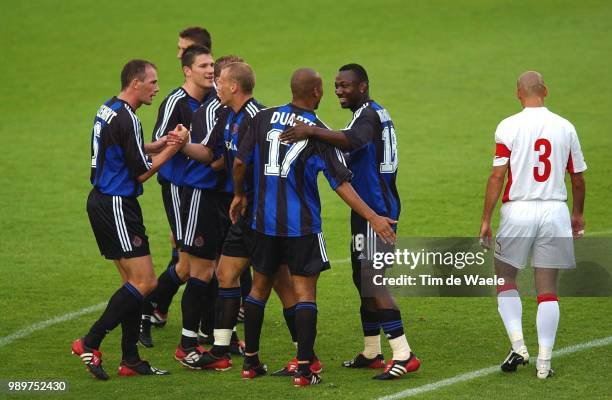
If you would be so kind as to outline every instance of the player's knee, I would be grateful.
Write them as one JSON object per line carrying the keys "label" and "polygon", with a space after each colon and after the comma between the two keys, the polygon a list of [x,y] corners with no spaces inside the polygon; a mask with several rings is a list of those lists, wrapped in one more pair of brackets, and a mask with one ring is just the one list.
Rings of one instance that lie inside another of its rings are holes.
{"label": "player's knee", "polygon": [[146,292],[145,296],[146,295],[150,294],[157,286],[158,282],[157,277],[153,275],[149,277],[143,282],[143,290],[147,291]]}
{"label": "player's knee", "polygon": [[230,268],[219,268],[216,272],[216,276],[220,286],[226,288],[232,287],[236,287],[240,286],[239,278],[241,274],[237,274]]}

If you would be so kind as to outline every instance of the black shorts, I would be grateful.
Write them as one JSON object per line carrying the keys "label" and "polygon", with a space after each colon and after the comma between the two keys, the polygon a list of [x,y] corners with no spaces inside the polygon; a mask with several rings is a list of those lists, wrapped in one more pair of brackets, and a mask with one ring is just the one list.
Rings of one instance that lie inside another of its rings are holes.
{"label": "black shorts", "polygon": [[[372,229],[368,221],[354,212],[351,212],[351,243],[350,247],[353,276],[353,281],[358,290],[362,290],[362,275],[366,274],[373,271],[371,267],[376,253],[380,253],[395,252],[395,246],[383,242]],[[369,268],[361,268],[365,266]]]}
{"label": "black shorts", "polygon": [[108,259],[115,260],[150,255],[148,238],[145,233],[141,208],[136,197],[129,197],[105,195],[94,188],[90,192],[87,202],[87,212],[101,255]]}
{"label": "black shorts", "polygon": [[226,238],[229,232],[232,225],[231,220],[229,214],[229,208],[231,204],[233,197],[233,193],[217,192],[215,194],[217,213],[216,211],[217,218],[219,237],[217,252],[218,255],[222,254],[222,249]]}
{"label": "black shorts", "polygon": [[236,223],[231,226],[223,244],[222,255],[233,257],[251,258],[253,254],[255,239],[255,232],[251,227],[249,222],[252,219],[241,216]]}
{"label": "black shorts", "polygon": [[258,272],[268,276],[274,276],[281,264],[287,263],[291,274],[301,276],[312,276],[330,268],[330,264],[327,256],[325,242],[322,233],[315,234],[299,237],[285,237],[271,236],[255,231],[255,242],[252,259],[253,268]]}
{"label": "black shorts", "polygon": [[181,218],[183,229],[183,238],[181,246],[181,250],[199,258],[214,260],[217,258],[220,238],[219,226],[217,212],[217,205],[216,192],[213,190],[205,190],[188,187],[183,187],[181,201]]}
{"label": "black shorts", "polygon": [[183,187],[175,185],[168,181],[164,180],[160,180],[161,190],[163,202],[166,214],[177,248],[179,248],[183,238],[183,227],[181,219],[181,199]]}

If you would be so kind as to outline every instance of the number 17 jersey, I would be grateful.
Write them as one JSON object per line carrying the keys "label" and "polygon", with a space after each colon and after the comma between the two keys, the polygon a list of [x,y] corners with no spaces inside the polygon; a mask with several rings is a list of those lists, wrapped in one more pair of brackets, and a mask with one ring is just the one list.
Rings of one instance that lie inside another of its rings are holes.
{"label": "number 17 jersey", "polygon": [[252,228],[264,234],[272,236],[299,237],[321,232],[321,207],[317,182],[318,172],[323,172],[333,190],[352,177],[351,171],[346,167],[343,154],[335,147],[319,141],[307,139],[291,144],[280,142],[280,135],[287,127],[292,126],[298,121],[306,124],[327,128],[314,113],[290,104],[261,110],[252,120],[247,131],[239,145],[238,158],[247,163],[253,162],[254,198]]}
{"label": "number 17 jersey", "polygon": [[509,161],[507,182],[502,202],[521,200],[550,200],[567,201],[567,193],[564,179],[566,170],[572,173],[584,172],[587,168],[575,128],[569,121],[543,107],[526,107],[522,111],[503,120],[498,126],[495,133],[496,150],[493,165],[498,166],[506,165]]}

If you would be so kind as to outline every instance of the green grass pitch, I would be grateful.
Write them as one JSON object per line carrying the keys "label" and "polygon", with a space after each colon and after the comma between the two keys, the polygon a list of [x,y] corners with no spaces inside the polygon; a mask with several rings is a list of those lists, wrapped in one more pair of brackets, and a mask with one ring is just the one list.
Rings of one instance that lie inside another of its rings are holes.
{"label": "green grass pitch", "polygon": [[[550,89],[547,105],[576,124],[588,165],[586,214],[587,232],[597,236],[612,236],[611,183],[612,65],[612,5],[606,1],[551,1],[527,2],[470,0],[444,1],[221,1],[217,2],[38,1],[4,3],[0,17],[0,131],[2,139],[0,165],[0,339],[36,323],[106,301],[120,281],[113,265],[100,257],[84,209],[89,186],[89,145],[92,119],[99,104],[119,92],[119,70],[129,58],[146,58],[158,64],[161,90],[153,106],[139,109],[146,137],[150,137],[158,107],[166,93],[183,83],[175,48],[178,30],[190,25],[205,25],[213,34],[215,56],[234,53],[244,57],[257,71],[256,97],[267,106],[289,101],[289,76],[294,69],[307,65],[321,72],[326,93],[317,114],[333,128],[342,128],[350,118],[332,93],[336,68],[348,62],[361,62],[369,71],[372,96],[389,110],[396,126],[400,153],[399,186],[403,207],[399,231],[400,236],[477,236],[483,195],[492,157],[495,124],[521,108],[514,94],[516,76],[527,68],[541,71]],[[112,375],[110,382],[95,382],[69,352],[71,340],[85,332],[100,311],[57,324],[0,347],[0,380],[66,379],[71,387],[61,398],[225,398],[368,399],[390,394],[500,363],[509,348],[494,298],[409,298],[399,299],[409,342],[424,363],[420,372],[390,384],[370,380],[372,372],[343,370],[339,363],[362,349],[357,295],[351,281],[349,263],[338,262],[320,278],[317,351],[326,366],[321,386],[295,390],[287,380],[269,377],[243,382],[237,368],[225,373],[203,373],[184,370],[171,358],[179,336],[180,308],[176,297],[167,328],[153,331],[157,346],[140,352],[155,365],[173,371],[171,377],[122,379]],[[545,382],[537,381],[533,365],[510,376],[497,373],[420,395],[426,399],[612,398],[609,370],[612,348],[608,345],[552,360],[558,376]],[[562,298],[557,348],[610,336],[611,298]],[[168,232],[157,183],[151,179],[140,199],[157,271],[161,272],[169,259]],[[348,210],[322,180],[324,228],[331,260],[348,258]],[[277,298],[272,298],[267,307],[261,352],[270,369],[280,367],[293,355]],[[534,298],[523,298],[526,344],[537,354]],[[119,362],[119,332],[114,331],[103,344],[106,368],[111,374]]]}

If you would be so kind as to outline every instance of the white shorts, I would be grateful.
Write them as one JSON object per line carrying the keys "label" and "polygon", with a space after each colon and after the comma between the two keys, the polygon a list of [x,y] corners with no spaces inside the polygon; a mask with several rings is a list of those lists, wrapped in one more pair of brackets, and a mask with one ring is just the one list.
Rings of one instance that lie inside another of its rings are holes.
{"label": "white shorts", "polygon": [[562,269],[575,268],[575,262],[574,249],[570,216],[566,203],[561,201],[511,201],[503,204],[501,208],[501,217],[499,230],[496,236],[494,257],[521,270],[527,264],[528,256],[532,253],[532,267]]}

